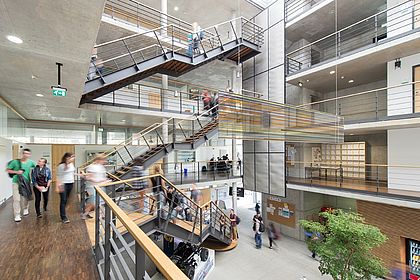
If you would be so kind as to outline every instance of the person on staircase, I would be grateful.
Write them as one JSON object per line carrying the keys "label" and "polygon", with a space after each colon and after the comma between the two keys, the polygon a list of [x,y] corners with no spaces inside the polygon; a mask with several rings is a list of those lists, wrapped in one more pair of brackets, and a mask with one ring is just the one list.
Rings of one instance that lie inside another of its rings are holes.
{"label": "person on staircase", "polygon": [[93,218],[89,213],[95,210],[96,195],[95,186],[109,181],[107,177],[106,170],[104,166],[107,160],[106,156],[103,154],[98,154],[95,158],[93,163],[86,168],[86,186],[85,190],[87,194],[85,210],[82,215],[82,219]]}
{"label": "person on staircase", "polygon": [[29,215],[29,205],[27,197],[23,196],[19,191],[19,176],[23,177],[24,180],[30,181],[30,177],[31,169],[36,166],[35,162],[30,159],[31,155],[31,149],[23,149],[22,153],[22,157],[19,159],[11,160],[7,165],[6,172],[12,177],[13,197],[13,202],[14,218],[15,222],[21,222],[21,210],[23,210],[23,216]]}
{"label": "person on staircase", "polygon": [[174,187],[170,186],[169,185],[168,189],[166,197],[167,197],[167,202],[169,205],[168,215],[168,219],[171,220],[175,224],[178,217],[181,216],[180,218],[183,219],[183,214],[182,199],[181,197],[175,189]]}
{"label": "person on staircase", "polygon": [[42,216],[40,209],[41,194],[43,198],[43,206],[44,212],[47,211],[48,201],[49,195],[49,191],[52,181],[51,171],[47,166],[47,160],[44,158],[39,159],[36,167],[32,171],[31,175],[35,197],[35,209],[37,214],[37,218],[41,218]]}
{"label": "person on staircase", "polygon": [[230,218],[232,229],[232,239],[235,240],[239,238],[238,234],[237,223],[237,216],[234,211],[234,209],[231,209],[230,212],[229,218]]}
{"label": "person on staircase", "polygon": [[[156,207],[157,207],[159,212],[162,208],[164,203],[164,197],[167,197],[165,187],[165,181],[160,176],[156,176],[151,178],[150,177],[149,188],[152,188],[153,196],[155,200],[151,203],[150,204],[149,214],[153,215],[155,211]],[[151,176],[152,175],[164,175],[164,173],[159,164],[157,164],[153,167]]]}
{"label": "person on staircase", "polygon": [[74,182],[75,168],[73,163],[75,158],[73,153],[68,152],[63,155],[60,163],[57,168],[57,177],[56,190],[60,196],[60,215],[62,222],[66,224],[70,222],[66,214],[66,208],[73,188]]}

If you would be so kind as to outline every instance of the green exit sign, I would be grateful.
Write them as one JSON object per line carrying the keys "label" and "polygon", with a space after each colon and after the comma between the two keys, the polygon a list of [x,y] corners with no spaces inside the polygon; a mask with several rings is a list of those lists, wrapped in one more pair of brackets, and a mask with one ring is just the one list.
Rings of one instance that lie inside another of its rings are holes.
{"label": "green exit sign", "polygon": [[67,89],[59,87],[52,87],[52,95],[54,96],[58,96],[65,97],[67,93]]}

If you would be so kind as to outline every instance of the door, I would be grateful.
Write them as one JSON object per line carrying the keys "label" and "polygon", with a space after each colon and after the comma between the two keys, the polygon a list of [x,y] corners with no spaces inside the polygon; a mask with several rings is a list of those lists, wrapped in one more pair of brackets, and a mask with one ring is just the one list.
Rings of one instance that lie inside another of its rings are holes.
{"label": "door", "polygon": [[420,65],[414,67],[414,76],[413,74],[414,81],[412,82],[419,82],[419,83],[413,85],[414,92],[414,112],[416,113],[420,113]]}
{"label": "door", "polygon": [[50,165],[53,176],[53,182],[57,181],[56,180],[56,175],[57,167],[60,162],[62,157],[66,152],[75,153],[75,146],[72,144],[53,144],[51,150],[52,155],[51,156],[52,162],[51,160],[51,165]]}

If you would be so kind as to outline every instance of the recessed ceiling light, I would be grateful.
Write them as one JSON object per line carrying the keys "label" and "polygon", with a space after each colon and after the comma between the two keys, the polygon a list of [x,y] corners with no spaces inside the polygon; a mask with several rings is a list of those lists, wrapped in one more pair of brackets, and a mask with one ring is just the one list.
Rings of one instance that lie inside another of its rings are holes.
{"label": "recessed ceiling light", "polygon": [[20,38],[16,36],[10,35],[9,36],[8,34],[7,39],[10,41],[17,44],[22,44],[23,42],[24,41]]}
{"label": "recessed ceiling light", "polygon": [[335,70],[333,70],[329,72],[331,75],[335,73]]}
{"label": "recessed ceiling light", "polygon": [[351,79],[351,80],[348,81],[348,83],[353,83],[355,81]]}
{"label": "recessed ceiling light", "polygon": [[35,75],[32,75],[31,78],[33,79],[37,79],[39,78]]}
{"label": "recessed ceiling light", "polygon": [[344,79],[345,77],[346,76],[341,76],[341,79]]}
{"label": "recessed ceiling light", "polygon": [[176,5],[174,8],[175,11],[178,11],[179,9],[178,5],[177,7]]}
{"label": "recessed ceiling light", "polygon": [[298,82],[298,84],[301,88],[303,85],[303,83],[302,82]]}
{"label": "recessed ceiling light", "polygon": [[309,82],[309,79],[307,79],[306,82]]}
{"label": "recessed ceiling light", "polygon": [[43,97],[45,95],[41,94],[39,94],[39,93],[35,95],[38,97]]}
{"label": "recessed ceiling light", "polygon": [[348,134],[351,136],[352,136],[355,134],[353,133]]}
{"label": "recessed ceiling light", "polygon": [[121,122],[125,122],[127,120],[124,119],[122,120],[121,121]]}

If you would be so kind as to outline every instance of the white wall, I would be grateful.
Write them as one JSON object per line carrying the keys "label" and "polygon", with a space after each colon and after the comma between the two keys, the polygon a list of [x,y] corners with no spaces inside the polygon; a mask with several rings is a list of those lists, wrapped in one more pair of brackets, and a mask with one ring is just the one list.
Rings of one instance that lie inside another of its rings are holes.
{"label": "white wall", "polygon": [[24,144],[25,148],[27,148],[31,149],[32,154],[31,159],[37,162],[38,159],[42,158],[46,158],[49,166],[51,165],[52,158],[51,155],[51,145],[37,144]]}
{"label": "white wall", "polygon": [[[387,9],[390,9],[387,13],[387,37],[389,38],[405,32],[409,31],[413,28],[412,24],[413,20],[413,1],[399,0],[387,0]],[[405,3],[395,8],[391,9],[391,8],[401,3]],[[417,5],[415,9],[418,9]]]}
{"label": "white wall", "polygon": [[410,128],[406,129],[400,129],[388,130],[388,163],[390,166],[388,169],[388,189],[394,189],[416,191],[420,191],[420,168],[400,167],[392,167],[392,165],[401,165],[420,166],[420,147],[419,143],[420,135],[420,128]]}
{"label": "white wall", "polygon": [[[405,114],[409,114],[413,113],[413,88],[411,84],[403,86],[392,89],[388,89],[388,116],[398,115]],[[413,66],[420,64],[420,53],[413,55],[407,57],[401,58],[401,68],[394,68],[395,61],[388,62],[388,87],[408,83],[413,81]]]}
{"label": "white wall", "polygon": [[6,164],[12,159],[12,141],[2,138],[0,138],[0,161],[3,165],[3,168],[1,169],[0,176],[0,204],[1,204],[7,199],[12,196],[12,187],[11,180],[7,173],[5,171]]}

